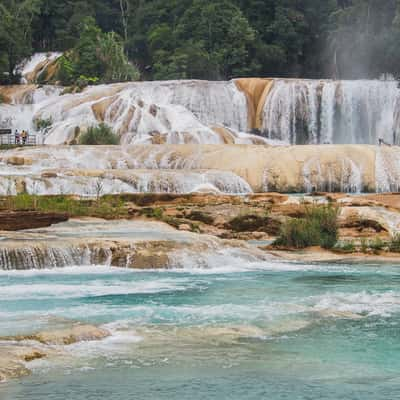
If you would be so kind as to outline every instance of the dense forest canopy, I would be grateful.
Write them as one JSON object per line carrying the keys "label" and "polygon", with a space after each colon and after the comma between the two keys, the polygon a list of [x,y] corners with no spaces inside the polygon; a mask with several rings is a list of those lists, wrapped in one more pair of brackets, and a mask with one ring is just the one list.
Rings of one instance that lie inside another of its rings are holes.
{"label": "dense forest canopy", "polygon": [[[11,77],[17,64],[24,58],[34,52],[75,50],[64,61],[68,79],[76,79],[80,73],[107,81],[136,79],[141,74],[142,79],[178,79],[182,78],[227,79],[239,76],[275,76],[348,79],[355,78],[374,78],[383,73],[398,73],[400,65],[400,0],[85,0],[0,0],[0,72]],[[122,67],[116,72],[108,67],[109,64]]]}

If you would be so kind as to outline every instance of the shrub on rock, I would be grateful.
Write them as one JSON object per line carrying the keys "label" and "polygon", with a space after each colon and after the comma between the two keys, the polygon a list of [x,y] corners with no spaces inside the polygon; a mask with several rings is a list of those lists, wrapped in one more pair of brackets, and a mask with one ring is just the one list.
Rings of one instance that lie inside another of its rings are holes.
{"label": "shrub on rock", "polygon": [[314,246],[320,246],[327,249],[331,249],[336,245],[338,238],[338,209],[330,205],[325,206],[314,206],[306,208],[305,217],[289,219],[283,224],[278,238],[274,245],[295,248],[304,248]]}
{"label": "shrub on rock", "polygon": [[84,145],[119,145],[119,139],[114,133],[111,128],[103,123],[98,126],[93,126],[88,128],[86,132],[81,135],[79,139],[79,144]]}

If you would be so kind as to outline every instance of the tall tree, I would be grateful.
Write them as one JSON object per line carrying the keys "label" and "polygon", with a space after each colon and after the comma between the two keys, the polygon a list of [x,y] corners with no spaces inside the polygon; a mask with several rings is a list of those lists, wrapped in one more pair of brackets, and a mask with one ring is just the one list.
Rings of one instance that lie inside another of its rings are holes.
{"label": "tall tree", "polygon": [[31,36],[32,32],[32,23],[35,16],[39,11],[41,0],[25,0],[21,1],[15,0],[3,0],[0,4],[0,58],[4,64],[1,67],[1,80],[15,81],[16,72],[15,68],[24,58],[30,56],[32,51],[32,40]]}

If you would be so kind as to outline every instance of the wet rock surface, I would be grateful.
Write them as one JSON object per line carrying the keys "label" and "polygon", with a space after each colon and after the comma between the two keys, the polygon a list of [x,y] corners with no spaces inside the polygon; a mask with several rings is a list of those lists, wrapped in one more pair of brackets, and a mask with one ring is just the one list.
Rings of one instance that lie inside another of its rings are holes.
{"label": "wet rock surface", "polygon": [[52,329],[35,333],[24,335],[5,337],[0,337],[0,383],[5,382],[11,379],[20,378],[30,374],[29,363],[33,361],[51,356],[58,356],[63,352],[60,347],[56,348],[55,346],[67,346],[75,343],[100,340],[104,339],[111,334],[105,329],[91,325],[78,323],[66,320],[62,322],[67,325],[61,329]]}
{"label": "wet rock surface", "polygon": [[27,229],[32,229],[39,228],[48,227],[54,224],[67,221],[69,218],[68,214],[62,213],[53,213],[34,211],[0,211],[0,231],[15,231]]}
{"label": "wet rock surface", "polygon": [[[250,145],[194,145],[190,144],[176,145],[161,145],[103,146],[65,146],[17,149],[0,152],[0,162],[7,167],[9,172],[0,176],[0,195],[11,185],[16,192],[14,181],[23,180],[28,191],[32,191],[35,185],[40,194],[71,194],[84,195],[94,185],[96,180],[100,180],[109,193],[124,193],[149,192],[178,193],[203,192],[234,194],[274,192],[288,193],[331,192],[388,192],[399,191],[400,170],[396,161],[399,156],[399,146],[383,147],[368,145],[283,146],[279,147]],[[36,182],[34,186],[30,181]]]}

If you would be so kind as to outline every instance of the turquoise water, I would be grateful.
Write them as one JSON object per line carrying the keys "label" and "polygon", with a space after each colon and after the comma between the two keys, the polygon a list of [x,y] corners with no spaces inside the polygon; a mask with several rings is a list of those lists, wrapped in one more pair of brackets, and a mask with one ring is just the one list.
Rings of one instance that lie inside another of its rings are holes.
{"label": "turquoise water", "polygon": [[0,336],[20,334],[68,325],[72,319],[98,325],[110,330],[113,335],[105,340],[58,347],[59,355],[29,363],[33,375],[0,386],[1,400],[184,399],[353,399],[400,399],[400,269],[395,266],[333,265],[308,265],[271,262],[248,264],[243,263],[199,269],[146,272],[137,272],[101,267],[80,267],[46,271],[0,272]]}

